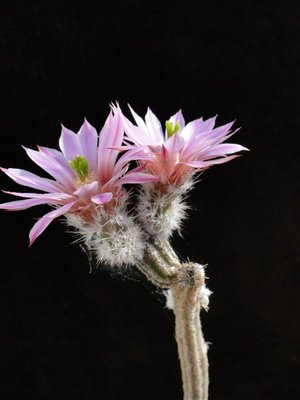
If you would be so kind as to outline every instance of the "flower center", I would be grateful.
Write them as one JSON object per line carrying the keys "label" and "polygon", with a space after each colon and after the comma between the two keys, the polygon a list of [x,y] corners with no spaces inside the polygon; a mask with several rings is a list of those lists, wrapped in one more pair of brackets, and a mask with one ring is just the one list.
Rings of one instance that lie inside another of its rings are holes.
{"label": "flower center", "polygon": [[178,123],[175,124],[175,127],[173,123],[174,122],[168,121],[167,120],[165,124],[167,133],[167,138],[170,138],[173,134],[177,133],[180,129],[180,124]]}
{"label": "flower center", "polygon": [[82,182],[85,181],[89,174],[89,170],[88,161],[86,157],[82,156],[76,156],[73,160],[69,160],[68,163],[70,166],[76,173],[79,178]]}

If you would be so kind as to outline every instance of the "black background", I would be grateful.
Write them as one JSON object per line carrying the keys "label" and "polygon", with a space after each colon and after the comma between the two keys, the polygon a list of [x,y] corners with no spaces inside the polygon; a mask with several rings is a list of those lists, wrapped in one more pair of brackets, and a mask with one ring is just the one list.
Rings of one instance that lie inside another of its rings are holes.
{"label": "black background", "polygon": [[[235,119],[242,128],[233,141],[249,147],[251,152],[228,164],[214,168],[205,173],[190,198],[190,218],[185,224],[183,238],[173,238],[180,256],[208,264],[209,286],[213,292],[209,314],[202,313],[205,336],[210,343],[210,400],[298,399],[299,345],[299,292],[296,221],[299,216],[296,196],[299,168],[296,140],[299,135],[299,5],[292,1],[150,1],[36,1],[14,2],[2,0],[0,7],[1,78],[1,166],[38,170],[26,157],[20,145],[57,147],[61,123],[77,132],[85,116],[100,130],[109,110],[108,103],[116,98],[124,107],[128,101],[142,115],[149,104],[163,122],[181,106],[187,120],[219,114],[218,124]],[[89,275],[89,261],[58,222],[53,223],[29,250],[27,237],[34,218],[41,216],[47,208],[39,207],[17,213],[1,212],[0,349],[0,400],[17,399],[85,400],[104,399],[182,399],[180,373],[173,331],[173,318],[154,288],[132,272],[125,280],[102,269]],[[20,187],[1,174],[1,188],[13,190]],[[2,202],[9,198],[2,194]]]}

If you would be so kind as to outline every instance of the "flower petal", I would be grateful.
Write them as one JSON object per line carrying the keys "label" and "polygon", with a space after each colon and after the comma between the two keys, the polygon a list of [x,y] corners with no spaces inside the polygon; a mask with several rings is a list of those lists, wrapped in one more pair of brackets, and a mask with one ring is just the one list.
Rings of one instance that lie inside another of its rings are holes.
{"label": "flower petal", "polygon": [[147,112],[145,118],[146,123],[149,134],[149,136],[151,139],[152,143],[147,143],[149,144],[153,144],[157,145],[158,144],[162,144],[164,141],[164,136],[161,124],[159,120],[149,107],[148,106]]}
{"label": "flower petal", "polygon": [[207,130],[203,131],[197,135],[198,140],[199,139],[201,138],[203,139],[205,138],[209,140],[218,140],[226,136],[229,132],[235,121],[230,122],[230,123],[223,125],[211,130]]}
{"label": "flower petal", "polygon": [[94,203],[99,204],[103,204],[107,203],[111,200],[113,196],[111,192],[104,192],[106,193],[102,193],[92,196],[91,199]]}
{"label": "flower petal", "polygon": [[76,157],[82,155],[83,155],[82,149],[80,144],[79,137],[72,131],[62,126],[62,132],[59,141],[59,146],[65,157],[67,161],[71,161],[72,160]]}
{"label": "flower petal", "polygon": [[78,196],[79,199],[87,203],[90,202],[91,196],[95,195],[98,191],[98,181],[93,181],[95,182],[84,184],[82,184],[74,193],[74,195]]}
{"label": "flower petal", "polygon": [[43,146],[37,145],[39,151],[48,155],[55,159],[64,160],[67,165],[67,161],[66,161],[64,156],[63,153],[56,149]]}
{"label": "flower petal", "polygon": [[36,222],[34,226],[32,228],[29,234],[30,244],[31,245],[36,239],[48,226],[54,219],[68,212],[71,208],[76,202],[71,202],[46,214]]}
{"label": "flower petal", "polygon": [[52,200],[57,201],[74,200],[74,196],[64,193],[60,192],[56,193],[25,193],[17,192],[3,191],[4,193],[20,197],[38,199],[48,199],[50,203]]}
{"label": "flower petal", "polygon": [[177,133],[175,133],[168,139],[167,139],[165,143],[165,147],[167,148],[170,153],[176,153],[181,151],[185,143],[184,139]]}
{"label": "flower petal", "polygon": [[137,145],[144,145],[153,144],[151,139],[149,136],[147,131],[145,131],[139,127],[135,126],[130,120],[126,118],[119,107],[114,109],[116,113],[120,115],[123,127],[125,132],[127,136],[127,139]]}
{"label": "flower petal", "polygon": [[126,175],[119,179],[117,183],[120,184],[124,184],[137,183],[137,184],[149,182],[154,181],[158,181],[159,179],[158,177],[150,174],[139,172],[130,172],[126,174]]}
{"label": "flower petal", "polygon": [[56,204],[57,202],[53,200],[50,200],[46,198],[45,199],[41,198],[42,199],[34,199],[18,200],[0,204],[0,209],[3,209],[9,211],[15,211],[24,210],[30,208],[34,206],[45,204]]}
{"label": "flower petal", "polygon": [[77,178],[77,176],[75,172],[70,166],[68,162],[62,152],[58,151],[58,150],[42,146],[37,146],[39,150],[39,152],[43,153],[55,160],[57,165],[58,163],[62,169],[66,170],[68,174],[72,177],[72,181],[73,180]]}
{"label": "flower petal", "polygon": [[201,127],[201,132],[213,130],[217,116],[217,115],[213,117],[203,121]]}
{"label": "flower petal", "polygon": [[195,136],[186,142],[186,143],[181,153],[182,160],[187,158],[192,157],[198,153],[224,141],[234,134],[238,129],[228,135],[230,129],[234,122],[231,123],[221,126],[213,130],[203,132]]}
{"label": "flower petal", "polygon": [[96,129],[90,125],[86,119],[85,119],[83,124],[78,134],[79,139],[81,146],[83,154],[88,160],[89,168],[90,172],[96,171],[97,167],[97,155],[98,151],[97,149],[98,135]]}
{"label": "flower petal", "polygon": [[69,190],[74,188],[74,183],[73,181],[75,176],[73,170],[69,167],[64,166],[61,162],[54,158],[42,152],[37,151],[29,149],[25,147],[24,148],[29,158],[48,173],[56,179],[65,186]]}
{"label": "flower petal", "polygon": [[121,146],[123,138],[123,130],[121,118],[117,112],[114,116],[111,111],[108,117],[100,134],[98,152],[98,163],[97,172],[101,183],[105,184],[113,175],[114,166],[119,152],[111,147],[117,146]]}
{"label": "flower petal", "polygon": [[201,154],[201,159],[206,159],[214,157],[218,157],[223,155],[230,154],[245,150],[249,150],[243,146],[236,144],[226,143],[224,144],[220,144],[212,147],[206,150],[202,153]]}
{"label": "flower petal", "polygon": [[116,164],[114,169],[114,173],[115,173],[120,170],[127,164],[131,161],[138,160],[147,160],[151,158],[151,156],[144,151],[148,148],[146,147],[142,147],[138,146],[140,147],[135,147],[132,149],[124,153],[119,159]]}
{"label": "flower petal", "polygon": [[239,157],[241,155],[231,155],[233,156],[229,156],[214,160],[202,161],[192,161],[182,162],[178,163],[181,164],[189,166],[194,168],[198,168],[202,169],[203,168],[207,168],[213,165],[218,164],[222,164],[232,160],[235,158]]}
{"label": "flower petal", "polygon": [[208,132],[212,131],[215,124],[215,119],[216,121],[217,116],[215,116],[211,118],[204,121],[203,122],[203,118],[200,118],[195,120],[188,123],[183,130],[180,135],[187,141],[201,134],[201,133]]}
{"label": "flower petal", "polygon": [[185,121],[181,110],[180,109],[177,113],[170,117],[169,121],[172,122],[174,127],[175,127],[176,124],[179,124],[180,127],[179,132],[185,127]]}
{"label": "flower petal", "polygon": [[106,192],[113,191],[117,181],[120,180],[118,179],[127,173],[129,166],[127,165],[120,170],[119,171],[115,171],[111,179],[103,185],[101,190]]}
{"label": "flower petal", "polygon": [[40,177],[28,171],[20,169],[8,168],[10,169],[0,168],[3,172],[18,184],[32,188],[46,192],[56,192],[61,190],[61,186],[56,182],[49,179]]}
{"label": "flower petal", "polygon": [[180,135],[185,141],[189,141],[190,140],[195,136],[197,135],[197,134],[201,129],[201,127],[203,123],[203,119],[202,117],[200,118],[190,122],[181,130]]}
{"label": "flower petal", "polygon": [[145,132],[147,132],[147,127],[144,121],[132,108],[128,103],[128,106],[134,119],[137,124],[139,128]]}

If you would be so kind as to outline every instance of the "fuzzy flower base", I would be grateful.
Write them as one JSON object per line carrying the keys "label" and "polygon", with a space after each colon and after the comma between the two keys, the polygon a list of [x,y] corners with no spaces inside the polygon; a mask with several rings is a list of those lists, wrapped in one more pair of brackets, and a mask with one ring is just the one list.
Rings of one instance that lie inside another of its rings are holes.
{"label": "fuzzy flower base", "polygon": [[93,255],[97,265],[105,264],[112,268],[117,267],[124,267],[130,265],[134,265],[143,258],[145,243],[143,239],[143,233],[139,225],[135,223],[134,219],[127,214],[123,207],[114,209],[110,214],[100,209],[94,214],[92,222],[86,222],[80,215],[68,214],[66,216],[67,225],[75,229],[75,233],[79,242],[83,244],[86,249]]}
{"label": "fuzzy flower base", "polygon": [[180,232],[181,230],[182,221],[187,217],[186,212],[188,208],[185,199],[188,193],[193,187],[193,181],[190,179],[179,187],[172,185],[168,185],[162,188],[164,190],[157,190],[155,184],[150,184],[144,187],[141,191],[138,200],[137,215],[138,219],[145,230],[147,232],[151,235],[161,239],[166,239],[170,238],[173,232],[176,231]]}

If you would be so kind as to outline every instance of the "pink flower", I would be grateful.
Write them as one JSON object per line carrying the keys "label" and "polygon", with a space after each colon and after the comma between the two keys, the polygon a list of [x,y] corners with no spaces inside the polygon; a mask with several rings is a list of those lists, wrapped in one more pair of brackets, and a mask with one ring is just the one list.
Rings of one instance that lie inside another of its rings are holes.
{"label": "pink flower", "polygon": [[79,213],[81,217],[90,221],[100,206],[109,212],[124,198],[125,191],[122,187],[123,184],[132,183],[142,183],[158,179],[152,175],[143,173],[141,167],[128,171],[130,160],[147,158],[140,149],[133,148],[126,152],[117,160],[119,151],[114,148],[122,145],[124,133],[120,115],[111,112],[106,121],[99,138],[95,129],[85,120],[80,130],[77,134],[63,127],[59,143],[60,151],[45,147],[38,146],[38,151],[24,148],[28,156],[54,179],[43,178],[25,170],[9,168],[1,168],[1,170],[18,184],[38,190],[44,193],[35,193],[4,192],[24,199],[0,204],[0,208],[11,211],[23,210],[37,205],[48,204],[56,208],[46,214],[34,225],[29,234],[30,244],[40,235],[55,218],[67,213]]}
{"label": "pink flower", "polygon": [[226,143],[222,143],[237,131],[231,132],[231,128],[234,122],[215,128],[215,124],[216,116],[205,121],[201,118],[197,119],[186,124],[181,109],[166,122],[165,130],[163,130],[160,122],[153,112],[148,108],[145,118],[145,121],[129,106],[131,112],[137,126],[130,122],[123,114],[118,105],[113,107],[114,112],[119,113],[122,119],[128,145],[124,148],[132,148],[130,144],[141,147],[150,159],[142,161],[141,164],[146,164],[147,170],[153,174],[159,176],[161,184],[172,184],[179,186],[189,177],[193,174],[199,171],[204,170],[214,165],[225,163],[239,156],[233,154],[248,149],[238,144]]}

